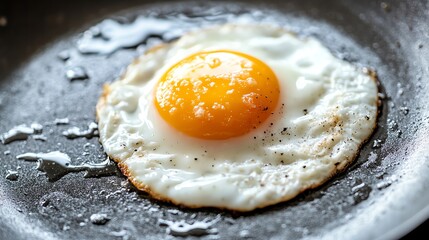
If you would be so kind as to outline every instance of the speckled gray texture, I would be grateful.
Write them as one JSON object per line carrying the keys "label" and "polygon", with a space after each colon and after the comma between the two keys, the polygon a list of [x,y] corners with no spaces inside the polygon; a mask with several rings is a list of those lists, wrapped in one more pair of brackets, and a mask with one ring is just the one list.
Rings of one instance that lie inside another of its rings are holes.
{"label": "speckled gray texture", "polygon": [[[166,233],[165,226],[160,226],[159,219],[192,222],[221,217],[213,226],[219,233],[198,237],[204,239],[397,239],[428,218],[429,181],[428,96],[429,68],[428,3],[423,1],[386,1],[385,5],[378,1],[291,1],[279,4],[249,3],[236,5],[229,2],[146,3],[139,1],[109,1],[75,2],[60,6],[47,1],[17,5],[6,1],[5,12],[0,11],[7,19],[7,25],[0,28],[0,134],[17,125],[37,122],[43,125],[43,135],[47,137],[47,141],[38,141],[31,138],[0,145],[0,239],[69,239],[156,239],[175,238]],[[88,162],[102,162],[106,158],[97,138],[66,139],[61,132],[75,126],[84,129],[95,119],[95,105],[100,94],[103,83],[115,80],[138,53],[135,49],[123,49],[108,56],[82,55],[76,50],[76,43],[81,33],[110,16],[123,22],[136,15],[162,15],[173,12],[182,12],[189,16],[197,17],[203,10],[214,9],[220,12],[240,13],[259,10],[261,19],[278,22],[301,35],[314,35],[337,55],[359,66],[369,66],[377,71],[381,84],[381,92],[385,95],[376,132],[362,150],[355,163],[344,173],[336,177],[320,188],[305,193],[291,201],[246,214],[240,214],[213,209],[185,209],[153,200],[145,194],[135,190],[121,174],[99,178],[84,178],[82,173],[71,173],[54,182],[50,182],[35,169],[35,163],[15,159],[17,155],[27,152],[62,151],[71,156],[73,165]],[[65,74],[69,67],[84,67],[89,79],[69,81]],[[90,219],[95,213],[108,219],[103,225],[93,224]],[[20,176],[17,181],[6,180],[7,170],[16,170]],[[55,119],[69,118],[68,125],[56,124]],[[66,62],[59,57],[65,49],[68,53]],[[21,12],[26,12],[28,19],[19,20]]]}

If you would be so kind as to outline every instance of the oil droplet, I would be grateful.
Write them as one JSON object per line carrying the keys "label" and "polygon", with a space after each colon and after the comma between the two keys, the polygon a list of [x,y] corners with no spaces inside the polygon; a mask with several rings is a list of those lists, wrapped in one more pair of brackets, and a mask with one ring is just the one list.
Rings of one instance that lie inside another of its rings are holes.
{"label": "oil droplet", "polygon": [[374,141],[372,147],[375,148],[380,148],[382,145],[382,140],[377,139],[375,140]]}
{"label": "oil droplet", "polygon": [[84,137],[88,139],[98,136],[98,126],[95,122],[91,122],[88,126],[88,129],[86,130],[81,130],[77,127],[73,127],[63,132],[62,134],[69,139],[73,139],[77,138]]}
{"label": "oil droplet", "polygon": [[65,125],[69,124],[69,119],[67,118],[58,118],[54,120],[54,123],[57,125]]}
{"label": "oil droplet", "polygon": [[181,212],[179,210],[175,209],[170,209],[166,211],[174,215],[177,215]]}
{"label": "oil droplet", "polygon": [[0,139],[3,144],[7,144],[12,142],[15,141],[21,140],[25,140],[30,136],[34,134],[39,134],[43,131],[43,126],[37,123],[34,123],[30,125],[30,127],[24,124],[16,126],[11,129],[7,132],[1,135]]}
{"label": "oil droplet", "polygon": [[377,183],[376,187],[377,187],[378,190],[381,190],[390,186],[391,184],[391,182],[387,181],[382,181],[384,182]]}
{"label": "oil droplet", "polygon": [[32,135],[33,139],[41,141],[47,141],[47,137],[43,135],[39,134],[37,135],[33,135],[33,137]]}
{"label": "oil droplet", "polygon": [[150,36],[157,35],[161,35],[171,29],[176,25],[174,22],[166,20],[152,18],[138,17],[134,22],[127,24],[121,24],[115,20],[109,19],[103,21],[95,27],[99,30],[99,34],[86,33],[78,40],[78,50],[82,53],[87,53],[110,54],[121,48],[135,47],[142,43]]}
{"label": "oil droplet", "polygon": [[11,170],[7,170],[7,172],[6,179],[12,181],[17,181],[19,176],[18,172],[16,171]]}
{"label": "oil droplet", "polygon": [[407,115],[409,112],[409,108],[407,107],[400,107],[399,109],[402,114]]}
{"label": "oil droplet", "polygon": [[110,219],[107,215],[108,214],[92,214],[90,217],[91,224],[92,223],[96,225],[103,225],[107,223]]}
{"label": "oil droplet", "polygon": [[84,177],[94,177],[109,176],[117,173],[117,168],[115,164],[108,158],[104,161],[100,163],[86,163],[79,165],[71,165],[71,158],[67,154],[57,151],[52,152],[44,153],[25,153],[18,156],[15,158],[28,161],[37,161],[37,169],[42,172],[45,173],[49,181],[56,181],[64,176],[69,173],[86,171]]}
{"label": "oil droplet", "polygon": [[129,239],[125,237],[129,236],[128,235],[128,231],[127,231],[123,229],[119,231],[113,231],[109,232],[109,234],[115,237],[122,237],[122,239]]}
{"label": "oil droplet", "polygon": [[211,220],[206,219],[202,221],[196,221],[190,225],[183,220],[179,221],[174,221],[159,219],[158,223],[163,226],[167,226],[167,231],[166,229],[167,234],[170,234],[174,236],[183,236],[181,237],[190,236],[200,236],[210,234],[217,234],[218,232],[216,228],[211,227],[220,220],[219,214],[215,219]]}
{"label": "oil droplet", "polygon": [[394,130],[393,131],[398,129],[399,127],[398,123],[394,120],[388,119],[387,124],[388,122],[388,127],[390,130]]}
{"label": "oil droplet", "polygon": [[242,238],[249,238],[251,236],[249,231],[247,230],[242,230],[239,232],[239,236]]}
{"label": "oil droplet", "polygon": [[360,183],[352,188],[354,204],[357,204],[365,200],[369,197],[370,193],[372,190],[372,188],[364,183]]}
{"label": "oil droplet", "polygon": [[86,71],[83,67],[79,66],[74,66],[76,67],[70,67],[66,69],[66,73],[65,74],[67,79],[71,80],[69,81],[78,80],[84,80],[89,78],[89,77],[86,72]]}

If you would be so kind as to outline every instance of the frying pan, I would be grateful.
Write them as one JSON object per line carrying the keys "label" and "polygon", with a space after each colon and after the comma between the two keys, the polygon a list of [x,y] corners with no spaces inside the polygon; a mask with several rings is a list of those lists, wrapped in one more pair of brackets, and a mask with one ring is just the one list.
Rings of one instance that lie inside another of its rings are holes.
{"label": "frying pan", "polygon": [[[429,1],[321,1],[251,1],[241,2],[225,1],[176,2],[156,1],[76,1],[1,1],[0,6],[0,18],[2,22],[0,29],[0,132],[4,133],[16,125],[37,122],[43,125],[43,134],[47,137],[46,141],[30,139],[0,145],[0,239],[155,239],[174,238],[166,233],[166,227],[159,224],[159,219],[190,222],[221,217],[214,226],[219,233],[200,236],[204,239],[410,239],[420,234],[427,234],[429,211],[429,144],[428,140],[429,106],[428,102],[429,78]],[[83,32],[108,17],[124,22],[138,15],[163,14],[168,12],[185,13],[192,17],[215,8],[216,14],[229,13],[233,15],[257,10],[265,17],[271,18],[299,34],[315,36],[336,55],[361,67],[370,67],[376,70],[381,84],[380,89],[383,95],[378,127],[351,167],[318,189],[306,192],[291,201],[245,214],[211,209],[186,209],[153,200],[147,195],[134,189],[120,173],[98,178],[85,178],[82,173],[71,173],[56,181],[49,181],[35,169],[35,163],[17,160],[16,155],[27,152],[63,151],[71,157],[74,164],[103,161],[105,156],[97,138],[81,138],[69,140],[60,133],[71,126],[83,127],[95,119],[94,108],[104,83],[115,80],[138,53],[135,48],[122,49],[110,55],[82,54],[76,51],[76,43]],[[64,76],[67,64],[84,67],[90,79],[69,82]],[[92,214],[106,214],[109,220],[103,224],[93,224],[89,219]],[[7,170],[16,170],[20,176],[15,182],[6,179]],[[65,49],[71,52],[66,65],[57,55]],[[69,125],[55,125],[52,120],[67,117],[70,121]]]}

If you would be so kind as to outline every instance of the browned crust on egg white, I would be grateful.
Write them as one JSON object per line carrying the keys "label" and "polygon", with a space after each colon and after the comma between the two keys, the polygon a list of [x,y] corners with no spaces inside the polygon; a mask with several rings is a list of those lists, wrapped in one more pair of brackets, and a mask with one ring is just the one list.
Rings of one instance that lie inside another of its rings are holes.
{"label": "browned crust on egg white", "polygon": [[[247,213],[259,210],[263,208],[288,201],[307,191],[320,187],[337,175],[342,173],[354,162],[359,154],[362,147],[373,135],[376,129],[380,111],[381,101],[377,94],[375,106],[377,106],[376,117],[374,126],[372,128],[372,132],[358,147],[358,149],[353,156],[349,156],[345,161],[333,166],[333,167],[328,177],[321,181],[315,184],[307,186],[301,189],[296,194],[269,202],[265,202],[251,209],[242,209],[226,207],[222,207],[206,206],[194,204],[183,204],[167,197],[153,190],[147,185],[136,180],[132,175],[130,170],[124,162],[119,159],[109,156],[112,160],[116,162],[120,170],[138,190],[146,192],[153,198],[164,202],[168,202],[186,208],[213,208],[225,210],[230,210],[234,212]],[[99,112],[105,107],[107,99],[111,91],[109,83],[103,86],[103,91],[96,106],[96,120],[98,123],[99,117]],[[380,93],[380,83],[376,71],[365,67],[362,71],[371,78],[377,84],[377,93]],[[160,44],[148,50],[145,55],[152,53],[166,46],[168,44]],[[139,64],[139,58],[136,58],[130,65]],[[121,80],[128,74],[126,72],[118,79]],[[277,27],[280,30],[293,34],[284,29]],[[100,143],[102,143],[99,138]]]}
{"label": "browned crust on egg white", "polygon": [[[348,156],[344,162],[340,162],[334,165],[334,167],[331,172],[329,177],[322,181],[317,184],[314,184],[302,189],[299,194],[312,189],[315,189],[323,185],[334,177],[342,173],[355,161],[357,157],[360,153],[361,148],[365,145],[374,134],[376,129],[378,126],[377,124],[381,109],[382,102],[379,98],[378,93],[380,93],[380,83],[376,71],[372,69],[367,68],[363,68],[363,72],[372,79],[375,83],[377,87],[377,94],[375,102],[375,105],[377,108],[374,125],[372,127],[372,131],[370,135],[364,140],[361,143],[358,147],[357,150],[353,156]],[[285,199],[281,201],[289,200],[290,199]]]}
{"label": "browned crust on egg white", "polygon": [[[201,205],[191,204],[184,204],[176,201],[154,191],[148,186],[136,180],[132,175],[130,170],[125,163],[120,161],[120,159],[110,158],[117,162],[121,171],[128,179],[138,190],[143,191],[147,193],[153,198],[164,202],[168,202],[182,207],[189,208],[215,208],[225,210],[230,210],[236,212],[245,213],[258,210],[269,206],[277,204],[282,203],[295,198],[299,195],[305,192],[310,190],[315,189],[323,185],[334,177],[343,172],[352,164],[357,157],[360,152],[356,150],[356,154],[348,157],[346,162],[343,162],[346,164],[340,164],[333,166],[332,170],[329,177],[321,181],[316,184],[310,185],[302,189],[294,195],[290,196],[264,203],[259,205],[253,209],[238,209],[226,207],[210,207]],[[371,138],[372,133],[366,140],[362,142],[358,149],[360,150],[363,145]],[[376,76],[369,75],[378,85],[378,80]],[[376,119],[375,123],[377,123],[378,115],[379,111],[377,111]],[[377,124],[373,126],[373,134],[377,126]],[[377,96],[377,105],[378,107],[380,102]]]}

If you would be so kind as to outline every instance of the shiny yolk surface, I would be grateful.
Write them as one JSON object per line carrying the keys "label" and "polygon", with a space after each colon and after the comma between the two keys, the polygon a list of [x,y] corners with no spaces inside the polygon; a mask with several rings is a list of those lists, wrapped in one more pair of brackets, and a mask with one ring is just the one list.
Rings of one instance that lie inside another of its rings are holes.
{"label": "shiny yolk surface", "polygon": [[187,57],[171,67],[161,78],[155,90],[155,105],[163,119],[176,129],[190,136],[203,139],[227,139],[245,134],[256,128],[270,116],[277,104],[280,92],[277,78],[273,72],[265,63],[247,54],[226,50],[217,50],[219,51],[200,52]]}

